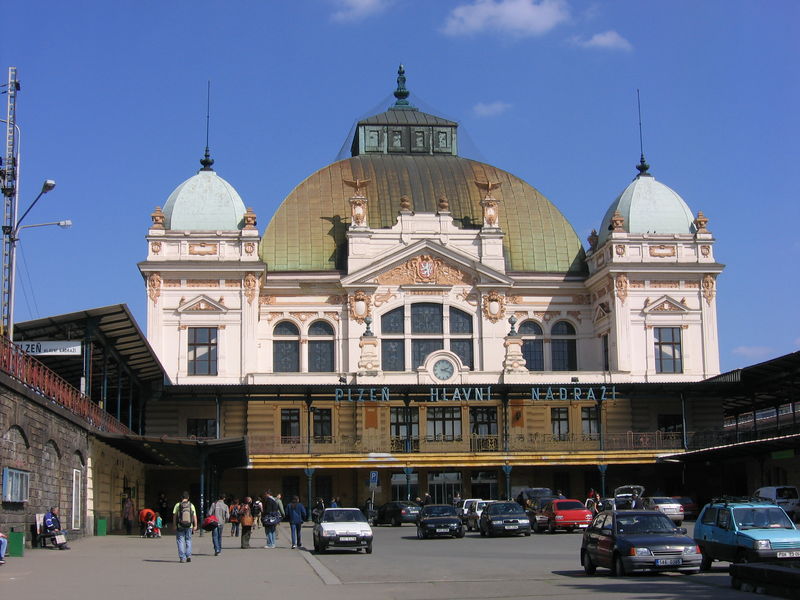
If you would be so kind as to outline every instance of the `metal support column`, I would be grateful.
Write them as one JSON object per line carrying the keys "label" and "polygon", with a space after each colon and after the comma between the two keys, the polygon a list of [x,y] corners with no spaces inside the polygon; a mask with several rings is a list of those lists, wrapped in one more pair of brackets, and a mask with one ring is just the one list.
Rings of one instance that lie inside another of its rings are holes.
{"label": "metal support column", "polygon": [[411,501],[411,476],[413,472],[413,467],[404,467],[403,470],[406,480],[406,490],[407,492],[406,497],[408,501]]}
{"label": "metal support column", "polygon": [[505,486],[506,490],[505,499],[511,501],[511,474],[513,469],[512,465],[505,464],[501,467],[505,476]]}
{"label": "metal support column", "polygon": [[312,480],[315,470],[314,468],[305,468],[304,472],[307,478],[307,499],[308,513],[310,516],[312,508],[315,506],[312,499]]}
{"label": "metal support column", "polygon": [[680,393],[681,405],[682,429],[682,442],[684,451],[688,451],[687,423],[686,416],[686,401],[685,396],[683,392]]}

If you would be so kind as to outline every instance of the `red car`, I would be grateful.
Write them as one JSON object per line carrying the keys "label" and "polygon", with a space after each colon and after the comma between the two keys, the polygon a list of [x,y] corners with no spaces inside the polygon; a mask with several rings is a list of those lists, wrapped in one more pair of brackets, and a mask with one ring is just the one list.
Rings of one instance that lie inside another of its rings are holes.
{"label": "red car", "polygon": [[550,502],[543,508],[542,513],[547,519],[547,528],[550,533],[554,533],[556,529],[565,529],[569,532],[579,529],[586,529],[591,522],[592,518],[592,512],[586,508],[583,503],[578,500],[572,499],[558,499]]}

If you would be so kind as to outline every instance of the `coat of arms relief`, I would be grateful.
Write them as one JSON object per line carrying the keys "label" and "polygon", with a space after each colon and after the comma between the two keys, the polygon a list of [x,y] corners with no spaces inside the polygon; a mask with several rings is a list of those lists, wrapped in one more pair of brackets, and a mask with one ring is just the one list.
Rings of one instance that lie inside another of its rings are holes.
{"label": "coat of arms relief", "polygon": [[432,284],[449,285],[474,285],[474,278],[441,259],[427,254],[423,254],[410,259],[404,263],[378,275],[376,279],[377,283],[384,285]]}

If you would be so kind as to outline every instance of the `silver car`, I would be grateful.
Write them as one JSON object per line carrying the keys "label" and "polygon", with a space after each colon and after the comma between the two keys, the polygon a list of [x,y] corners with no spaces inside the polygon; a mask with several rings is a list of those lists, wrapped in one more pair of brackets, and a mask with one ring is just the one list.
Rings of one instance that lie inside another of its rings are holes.
{"label": "silver car", "polygon": [[677,526],[681,525],[684,519],[684,510],[682,504],[676,499],[668,497],[645,497],[644,502],[645,508],[651,510],[657,510],[663,513],[673,521]]}

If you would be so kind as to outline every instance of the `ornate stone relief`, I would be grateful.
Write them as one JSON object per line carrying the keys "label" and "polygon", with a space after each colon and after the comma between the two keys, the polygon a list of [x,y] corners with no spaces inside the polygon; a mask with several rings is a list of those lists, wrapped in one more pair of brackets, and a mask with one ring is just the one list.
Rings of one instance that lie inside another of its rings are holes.
{"label": "ornate stone relief", "polygon": [[611,222],[612,230],[613,232],[617,232],[624,233],[624,225],[625,219],[617,209],[613,215],[610,222]]}
{"label": "ornate stone relief", "polygon": [[273,305],[277,302],[275,296],[269,295],[263,295],[259,297],[259,304],[263,306],[264,305]]}
{"label": "ornate stone relief", "polygon": [[377,293],[374,296],[374,306],[379,307],[397,297],[395,294],[390,292],[386,292],[381,294]]}
{"label": "ornate stone relief", "polygon": [[665,289],[663,288],[670,289],[676,289],[680,287],[679,281],[650,281],[650,287],[654,288]]}
{"label": "ornate stone relief", "polygon": [[703,245],[700,247],[701,255],[705,257],[706,257],[710,256],[711,251],[711,247],[708,245]]}
{"label": "ornate stone relief", "polygon": [[582,315],[581,311],[567,311],[567,315],[572,317],[580,323],[581,321],[582,323]]}
{"label": "ornate stone relief", "polygon": [[177,288],[181,287],[181,280],[175,280],[169,279],[171,280],[163,280],[163,287],[168,288]]}
{"label": "ornate stone relief", "polygon": [[626,250],[625,246],[621,244],[617,244],[615,247],[615,251],[618,257],[619,256],[624,256],[626,252]]}
{"label": "ornate stone relief", "polygon": [[251,230],[256,229],[257,220],[256,219],[256,214],[251,207],[247,207],[246,211],[243,217],[244,223],[244,228],[242,229]]}
{"label": "ornate stone relief", "polygon": [[586,304],[590,304],[592,300],[591,296],[587,294],[588,295],[574,295],[572,298],[572,302],[579,305]]}
{"label": "ornate stone relief", "polygon": [[247,255],[251,255],[255,252],[255,248],[256,246],[254,242],[246,242],[244,246],[245,252]]}
{"label": "ornate stone relief", "polygon": [[348,297],[345,295],[332,295],[327,298],[326,303],[333,305],[343,305],[348,301]]}
{"label": "ornate stone relief", "polygon": [[327,317],[333,320],[338,322],[340,319],[340,313],[331,311],[327,311],[323,314]]}
{"label": "ornate stone relief", "polygon": [[237,280],[225,280],[225,287],[228,288],[237,288],[241,287],[241,282]]}
{"label": "ornate stone relief", "polygon": [[696,234],[705,234],[710,233],[706,227],[709,220],[705,216],[702,211],[698,211],[697,217],[694,221],[696,228]]}
{"label": "ornate stone relief", "polygon": [[188,251],[189,255],[195,255],[199,256],[210,255],[216,255],[218,252],[218,244],[212,243],[200,242],[202,243],[190,243],[188,246]]}
{"label": "ornate stone relief", "polygon": [[151,252],[156,255],[160,254],[162,247],[162,245],[160,241],[156,241],[151,243]]}
{"label": "ornate stone relief", "polygon": [[658,258],[671,257],[676,256],[676,247],[673,245],[666,245],[662,244],[657,246],[649,246],[649,256]]}
{"label": "ornate stone relief", "polygon": [[164,224],[165,220],[165,216],[160,206],[157,206],[154,211],[151,215],[152,223],[152,229],[163,230],[165,229]]}
{"label": "ornate stone relief", "polygon": [[695,281],[687,281],[683,283],[685,288],[695,289],[699,289],[700,285],[699,282]]}
{"label": "ornate stone relief", "polygon": [[506,296],[506,302],[509,304],[519,304],[523,303],[523,298],[520,296]]}
{"label": "ornate stone relief", "polygon": [[349,310],[350,318],[359,323],[363,324],[365,318],[372,315],[372,302],[371,297],[361,290],[357,290],[354,294],[349,296]]}
{"label": "ornate stone relief", "polygon": [[534,317],[543,321],[548,322],[557,317],[562,313],[559,311],[534,311],[533,314]]}
{"label": "ornate stone relief", "polygon": [[684,312],[680,308],[669,302],[665,301],[651,309],[652,312]]}
{"label": "ornate stone relief", "polygon": [[492,290],[483,297],[483,314],[488,320],[494,323],[505,317],[505,305],[506,301],[505,297],[496,290]]}
{"label": "ornate stone relief", "polygon": [[481,203],[483,210],[483,226],[489,228],[497,228],[499,220],[499,200],[493,197],[492,191],[501,187],[502,183],[489,181],[483,182],[475,180],[475,184],[481,189],[487,191]]}
{"label": "ornate stone relief", "polygon": [[193,288],[216,288],[220,287],[219,280],[187,280],[186,287]]}
{"label": "ornate stone relief", "polygon": [[312,319],[318,316],[318,312],[301,312],[290,312],[289,315],[303,322],[307,320]]}
{"label": "ornate stone relief", "polygon": [[616,291],[616,294],[622,303],[624,303],[628,295],[628,291],[629,283],[628,279],[626,275],[622,273],[616,275],[614,282],[614,286]]}
{"label": "ornate stone relief", "polygon": [[404,284],[425,283],[445,284],[450,285],[467,284],[471,285],[473,282],[472,278],[455,267],[448,264],[441,259],[426,255],[419,255],[396,267],[377,276],[376,281],[381,284],[390,284],[400,285]]}
{"label": "ornate stone relief", "polygon": [[184,311],[186,312],[213,312],[218,309],[204,300],[201,300]]}
{"label": "ornate stone relief", "polygon": [[152,273],[148,278],[148,295],[155,305],[156,304],[161,292],[161,288],[162,282],[161,276],[157,273]]}
{"label": "ornate stone relief", "polygon": [[643,280],[630,280],[629,283],[629,287],[633,289],[642,289],[646,286],[645,285]]}
{"label": "ornate stone relief", "polygon": [[456,295],[457,298],[473,306],[477,306],[479,302],[480,298],[479,294],[473,291],[462,291]]}
{"label": "ornate stone relief", "polygon": [[259,287],[259,279],[252,273],[247,273],[243,281],[245,292],[244,292],[249,304],[253,304],[252,303],[258,293]]}
{"label": "ornate stone relief", "polygon": [[715,280],[713,276],[709,274],[705,274],[703,278],[702,283],[702,292],[705,299],[708,305],[710,305],[715,295]]}

